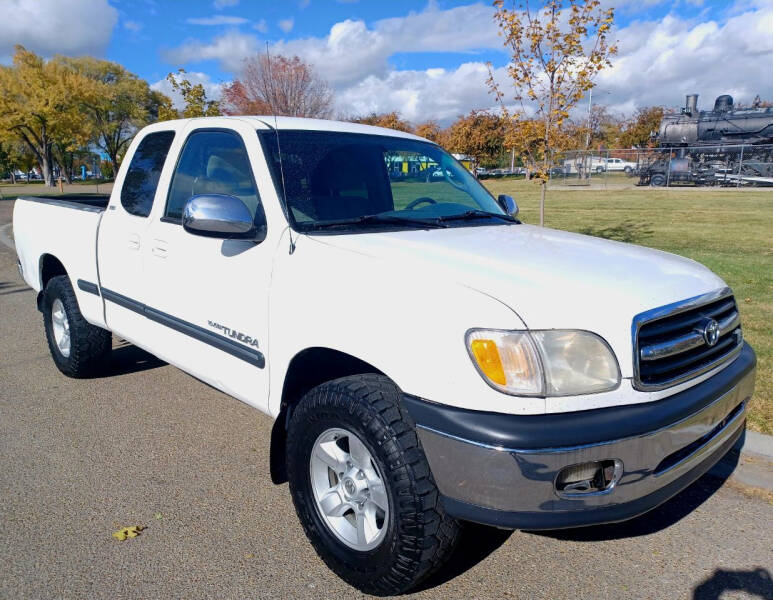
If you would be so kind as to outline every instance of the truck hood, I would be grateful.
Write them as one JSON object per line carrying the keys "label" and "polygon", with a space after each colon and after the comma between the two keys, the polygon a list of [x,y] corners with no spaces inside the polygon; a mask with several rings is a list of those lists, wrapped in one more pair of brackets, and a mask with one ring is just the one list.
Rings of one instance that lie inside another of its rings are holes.
{"label": "truck hood", "polygon": [[718,289],[726,285],[719,277],[695,261],[657,250],[558,230],[521,224],[506,226],[488,226],[344,235],[314,236],[317,241],[378,259],[399,262],[399,267],[416,272],[431,281],[434,277],[443,277],[491,296],[509,306],[529,329],[573,328],[593,331],[605,338],[616,352],[624,378],[632,376],[632,351],[631,326],[633,317],[641,312]]}

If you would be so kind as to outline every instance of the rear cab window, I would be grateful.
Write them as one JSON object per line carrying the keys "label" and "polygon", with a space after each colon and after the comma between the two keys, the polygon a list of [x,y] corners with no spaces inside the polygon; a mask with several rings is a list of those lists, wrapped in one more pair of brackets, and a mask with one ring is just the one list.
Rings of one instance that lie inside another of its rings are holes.
{"label": "rear cab window", "polygon": [[141,217],[146,217],[150,214],[162,168],[166,160],[168,152],[175,135],[175,131],[161,131],[148,134],[142,139],[133,156],[126,175],[122,185],[120,198],[123,208],[130,214]]}

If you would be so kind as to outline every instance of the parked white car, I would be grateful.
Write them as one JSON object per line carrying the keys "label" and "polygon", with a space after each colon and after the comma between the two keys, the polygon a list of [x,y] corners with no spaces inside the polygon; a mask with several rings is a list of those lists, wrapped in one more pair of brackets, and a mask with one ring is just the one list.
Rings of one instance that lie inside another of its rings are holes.
{"label": "parked white car", "polygon": [[591,173],[603,173],[606,169],[606,158],[597,156],[587,155],[579,155],[572,158],[565,160],[563,170],[566,175],[576,174],[587,175]]}
{"label": "parked white car", "polygon": [[[129,148],[109,198],[19,198],[13,222],[20,272],[37,294],[53,363],[68,377],[89,377],[103,369],[115,334],[275,418],[270,444],[272,480],[287,481],[301,524],[315,549],[335,573],[364,592],[393,595],[413,587],[448,557],[457,537],[459,519],[509,528],[550,529],[619,521],[647,512],[692,483],[743,438],[746,408],[754,387],[755,354],[743,340],[737,304],[723,280],[694,261],[655,250],[523,224],[511,197],[495,198],[457,161],[432,142],[405,133],[355,124],[279,117],[221,117],[157,123],[140,131]],[[442,180],[388,172],[395,155],[414,162],[432,160],[443,168]]]}
{"label": "parked white car", "polygon": [[605,159],[605,170],[610,171],[622,171],[628,173],[636,172],[637,167],[637,163],[618,158],[612,157]]}

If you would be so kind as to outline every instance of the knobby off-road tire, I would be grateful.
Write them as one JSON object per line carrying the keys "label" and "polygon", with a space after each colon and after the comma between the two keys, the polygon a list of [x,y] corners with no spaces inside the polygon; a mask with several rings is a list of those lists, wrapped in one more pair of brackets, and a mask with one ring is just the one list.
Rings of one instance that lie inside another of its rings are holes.
{"label": "knobby off-road tire", "polygon": [[[55,364],[64,375],[75,378],[83,378],[95,375],[105,368],[111,348],[111,333],[105,329],[92,325],[85,320],[80,312],[74,292],[67,276],[55,276],[47,283],[43,296],[43,310],[44,324],[48,345]],[[69,347],[61,342],[64,329],[69,339]]]}
{"label": "knobby off-road tire", "polygon": [[[289,426],[287,451],[289,486],[297,513],[307,536],[319,555],[332,570],[347,582],[363,592],[380,595],[399,594],[413,587],[443,564],[454,548],[459,532],[458,522],[446,515],[412,420],[400,402],[400,389],[386,377],[373,374],[346,377],[325,383],[309,391],[295,408]],[[316,498],[312,474],[312,454],[320,439],[339,431],[351,432],[363,443],[384,486],[390,509],[381,526],[384,530],[375,547],[361,551],[344,544],[326,520]]]}

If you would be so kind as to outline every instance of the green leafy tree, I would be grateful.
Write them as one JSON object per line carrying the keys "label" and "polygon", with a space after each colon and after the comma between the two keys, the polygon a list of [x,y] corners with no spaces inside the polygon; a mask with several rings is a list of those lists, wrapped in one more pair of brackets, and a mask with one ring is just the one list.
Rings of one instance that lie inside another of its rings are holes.
{"label": "green leafy tree", "polygon": [[656,107],[646,107],[637,109],[636,114],[630,119],[625,122],[620,137],[620,146],[627,148],[635,147],[640,148],[653,147],[657,144],[653,134],[657,133],[664,115],[664,111],[663,107],[654,106]]}
{"label": "green leafy tree", "polygon": [[65,147],[80,146],[87,143],[89,130],[85,122],[85,115],[78,108],[78,92],[81,88],[78,75],[55,60],[47,61],[21,46],[17,46],[12,66],[0,66],[0,136],[23,142],[38,162],[46,184],[53,185],[54,145],[58,143]]}
{"label": "green leafy tree", "polygon": [[415,127],[414,133],[419,136],[425,138],[442,145],[444,133],[444,131],[436,121],[432,120],[428,120],[428,121],[421,123]]}
{"label": "green leafy tree", "polygon": [[159,120],[167,120],[181,117],[185,118],[218,116],[222,114],[220,110],[219,101],[207,99],[205,87],[200,83],[194,84],[186,78],[187,72],[181,68],[176,74],[172,73],[168,74],[167,79],[175,92],[180,93],[185,105],[181,112],[172,107],[171,102],[159,105]]}
{"label": "green leafy tree", "polygon": [[452,152],[470,155],[473,159],[473,173],[478,165],[493,166],[504,151],[505,137],[505,122],[499,115],[484,111],[473,110],[468,115],[460,117],[449,127],[443,138],[445,147]]}
{"label": "green leafy tree", "polygon": [[381,127],[407,132],[412,132],[413,129],[410,123],[402,118],[396,111],[385,113],[379,113],[373,112],[369,114],[350,119],[351,122]]}
{"label": "green leafy tree", "polygon": [[88,115],[88,123],[94,143],[106,153],[116,168],[120,167],[121,160],[135,132],[140,128],[158,119],[159,108],[166,103],[172,104],[164,95],[150,89],[148,83],[127,70],[119,64],[89,57],[58,58],[59,62],[81,76],[79,80],[81,86],[78,96],[81,108]]}
{"label": "green leafy tree", "polygon": [[102,160],[100,164],[100,169],[102,176],[106,179],[110,179],[114,178],[115,174],[115,169],[113,165],[114,164],[107,160]]}

